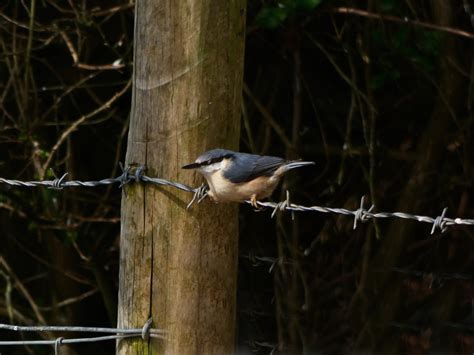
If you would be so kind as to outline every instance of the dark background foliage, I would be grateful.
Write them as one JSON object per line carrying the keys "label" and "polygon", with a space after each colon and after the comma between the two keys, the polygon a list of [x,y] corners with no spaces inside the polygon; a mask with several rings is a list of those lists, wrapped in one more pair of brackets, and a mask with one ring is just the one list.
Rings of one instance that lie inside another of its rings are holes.
{"label": "dark background foliage", "polygon": [[[400,211],[435,216],[448,206],[448,215],[467,218],[474,216],[472,205],[473,33],[467,1],[381,1],[261,0],[248,3],[241,151],[317,161],[317,167],[302,169],[289,175],[274,200],[282,200],[288,188],[294,202],[356,209],[363,194],[381,211]],[[241,352],[305,352],[339,353],[355,349],[388,353],[473,352],[473,228],[450,228],[446,233],[429,235],[431,225],[393,220],[366,223],[353,230],[351,217],[313,214],[278,214],[272,221],[267,212],[256,213],[242,205],[238,297],[238,346]],[[119,1],[73,1],[39,0],[28,2],[5,0],[0,6],[0,164],[2,177],[26,180],[49,178],[67,171],[73,179],[92,180],[118,175],[118,161],[123,161],[130,109],[133,32],[133,4]],[[120,190],[114,187],[61,190],[0,187],[0,321],[15,324],[115,325],[118,264]],[[71,346],[70,352],[113,353],[114,343]],[[50,353],[50,348],[9,348],[10,353]],[[21,339],[19,335],[9,333],[1,339]]]}

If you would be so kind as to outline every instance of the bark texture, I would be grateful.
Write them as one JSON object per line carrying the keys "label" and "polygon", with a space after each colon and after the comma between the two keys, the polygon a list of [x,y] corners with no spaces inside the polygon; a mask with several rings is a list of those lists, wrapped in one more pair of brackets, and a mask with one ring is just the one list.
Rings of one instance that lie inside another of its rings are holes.
{"label": "bark texture", "polygon": [[[138,0],[136,4],[133,95],[126,164],[133,166],[146,165],[146,174],[182,182],[195,187],[203,181],[196,173],[179,169],[206,150],[218,147],[236,149],[239,141],[245,22],[245,0],[221,0],[153,1]],[[237,264],[238,252],[238,225],[237,204],[217,205],[207,200],[188,211],[184,208],[193,196],[176,190],[133,183],[126,188],[122,200],[121,244],[118,319],[118,327],[141,327],[149,317],[153,317],[153,327],[164,328],[168,333],[166,342],[152,339],[148,343],[141,340],[120,341],[116,347],[119,354],[165,353],[170,354],[215,354],[233,352],[234,344]]]}

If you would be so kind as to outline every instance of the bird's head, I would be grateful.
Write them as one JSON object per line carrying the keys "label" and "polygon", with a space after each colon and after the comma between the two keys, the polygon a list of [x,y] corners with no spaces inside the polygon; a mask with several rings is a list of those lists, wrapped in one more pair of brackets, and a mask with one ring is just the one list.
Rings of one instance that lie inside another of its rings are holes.
{"label": "bird's head", "polygon": [[226,166],[227,160],[232,159],[234,155],[234,152],[228,150],[220,149],[215,149],[206,152],[201,155],[196,159],[194,163],[189,164],[182,167],[182,169],[195,169],[204,175],[210,175],[215,172],[220,170]]}

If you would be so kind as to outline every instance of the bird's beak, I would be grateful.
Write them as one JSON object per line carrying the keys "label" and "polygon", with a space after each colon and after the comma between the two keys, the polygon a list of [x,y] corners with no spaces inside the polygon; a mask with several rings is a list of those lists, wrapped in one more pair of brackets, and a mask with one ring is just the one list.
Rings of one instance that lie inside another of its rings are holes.
{"label": "bird's beak", "polygon": [[192,163],[184,166],[182,166],[182,169],[195,169],[200,167],[202,165],[198,163]]}

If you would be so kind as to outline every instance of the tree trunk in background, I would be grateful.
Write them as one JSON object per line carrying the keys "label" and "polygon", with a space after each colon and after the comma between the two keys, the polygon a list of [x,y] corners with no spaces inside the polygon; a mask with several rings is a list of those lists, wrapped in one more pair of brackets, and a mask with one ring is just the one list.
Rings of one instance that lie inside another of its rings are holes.
{"label": "tree trunk in background", "polygon": [[[237,149],[239,140],[245,28],[245,0],[195,0],[166,2],[138,0],[135,8],[134,69],[132,107],[126,164],[133,166],[146,165],[146,174],[198,186],[202,180],[195,172],[179,169],[182,165],[191,162],[205,150],[218,147]],[[168,333],[166,341],[151,339],[148,344],[140,339],[119,341],[116,351],[121,354],[163,353],[182,354],[198,353],[211,354],[233,352],[234,344],[237,265],[238,251],[238,205],[218,205],[206,200],[186,211],[186,205],[193,195],[178,190],[141,184],[129,184],[122,199],[121,245],[118,320],[118,327],[142,327],[149,317],[153,317],[153,327],[165,329]]]}

